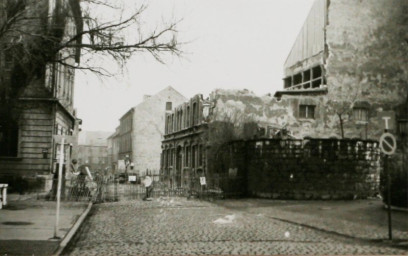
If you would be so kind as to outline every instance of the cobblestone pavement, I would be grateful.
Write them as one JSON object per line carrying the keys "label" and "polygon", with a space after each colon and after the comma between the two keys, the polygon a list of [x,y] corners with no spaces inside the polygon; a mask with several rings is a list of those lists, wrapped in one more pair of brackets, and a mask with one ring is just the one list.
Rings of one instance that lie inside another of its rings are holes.
{"label": "cobblestone pavement", "polygon": [[388,247],[381,244],[364,242],[349,239],[272,219],[260,214],[254,214],[242,211],[234,211],[208,202],[180,199],[157,199],[151,202],[141,201],[132,201],[95,205],[92,213],[70,246],[66,249],[65,254],[76,255],[207,255],[262,255],[287,254],[408,254],[408,251],[396,248]]}

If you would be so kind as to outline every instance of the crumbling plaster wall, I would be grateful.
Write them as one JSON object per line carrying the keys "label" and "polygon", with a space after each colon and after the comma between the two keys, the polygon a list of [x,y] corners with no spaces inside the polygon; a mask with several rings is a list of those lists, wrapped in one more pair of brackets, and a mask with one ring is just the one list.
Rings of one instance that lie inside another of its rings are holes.
{"label": "crumbling plaster wall", "polygon": [[[301,138],[309,136],[312,137],[320,137],[324,132],[328,138],[336,135],[336,131],[327,131],[327,118],[325,115],[325,95],[297,96],[284,95],[280,100],[274,97],[267,95],[260,97],[247,90],[225,90],[217,89],[211,94],[210,99],[212,103],[212,113],[213,121],[232,121],[237,126],[245,122],[256,122],[262,124],[270,124],[283,127],[286,125],[295,137]],[[315,119],[300,119],[298,114],[299,104],[316,104]]]}
{"label": "crumbling plaster wall", "polygon": [[[334,101],[342,101],[351,106],[354,101],[365,101],[370,104],[368,130],[368,138],[377,139],[382,132],[381,127],[382,120],[377,117],[378,113],[385,110],[392,110],[398,105],[403,103],[407,96],[408,80],[408,41],[408,1],[394,0],[362,0],[358,1],[346,0],[330,0],[328,7],[328,23],[326,27],[326,41],[328,52],[325,68],[328,85],[327,106],[327,120],[333,120],[327,123],[328,127],[339,124],[335,117],[335,108]],[[362,127],[349,120],[346,112],[345,137],[361,137]]]}

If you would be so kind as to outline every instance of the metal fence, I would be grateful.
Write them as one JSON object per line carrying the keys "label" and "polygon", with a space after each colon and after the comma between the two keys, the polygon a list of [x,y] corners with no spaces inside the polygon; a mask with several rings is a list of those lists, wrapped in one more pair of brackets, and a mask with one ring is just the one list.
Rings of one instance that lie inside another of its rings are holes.
{"label": "metal fence", "polygon": [[[227,176],[206,177],[206,182],[204,186],[200,181],[200,177],[193,177],[186,179],[180,186],[180,182],[175,182],[177,177],[162,175],[148,175],[152,180],[152,184],[147,189],[143,182],[146,176],[138,176],[130,182],[128,177],[115,177],[112,175],[97,175],[91,180],[85,176],[79,175],[63,181],[62,186],[61,200],[70,201],[83,201],[104,202],[125,200],[129,200],[160,197],[177,197],[198,198],[208,200],[243,196],[241,186],[244,178],[236,177],[232,178]],[[51,200],[55,200],[57,188],[57,180],[54,180],[51,191],[47,196]]]}

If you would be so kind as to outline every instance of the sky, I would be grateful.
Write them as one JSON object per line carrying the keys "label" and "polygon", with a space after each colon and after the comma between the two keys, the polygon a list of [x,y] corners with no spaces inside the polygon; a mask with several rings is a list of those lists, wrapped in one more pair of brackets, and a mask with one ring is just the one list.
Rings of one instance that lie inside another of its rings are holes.
{"label": "sky", "polygon": [[[283,89],[283,65],[302,26],[315,0],[150,0],[146,0],[147,8],[141,18],[147,29],[156,27],[165,22],[181,20],[178,25],[178,41],[182,43],[183,57],[165,56],[165,64],[160,63],[147,53],[134,54],[127,63],[123,72],[112,78],[101,78],[94,74],[77,71],[74,94],[74,106],[77,110],[77,116],[83,120],[82,130],[93,131],[114,131],[119,124],[119,118],[131,108],[142,102],[143,95],[153,95],[170,85],[187,98],[201,93],[205,98],[215,89],[247,89],[260,96]],[[129,11],[134,6],[135,0],[121,0]],[[111,63],[113,71],[115,64]]]}

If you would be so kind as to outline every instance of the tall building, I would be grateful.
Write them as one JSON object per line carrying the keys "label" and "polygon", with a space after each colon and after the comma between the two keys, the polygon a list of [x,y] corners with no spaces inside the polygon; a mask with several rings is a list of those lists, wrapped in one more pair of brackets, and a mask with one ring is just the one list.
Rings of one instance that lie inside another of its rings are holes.
{"label": "tall building", "polygon": [[[58,150],[61,142],[53,135],[63,135],[71,137],[69,143],[65,148],[66,163],[76,152],[75,148],[80,121],[76,116],[73,106],[74,79],[75,71],[72,67],[79,63],[80,49],[76,48],[64,49],[58,52],[56,58],[62,61],[39,65],[35,64],[35,71],[32,77],[28,77],[26,73],[23,73],[22,66],[26,64],[24,54],[20,55],[9,51],[13,45],[9,45],[5,37],[1,37],[0,42],[0,135],[0,178],[2,182],[8,182],[13,190],[16,179],[25,180],[31,188],[36,185],[36,189],[44,189],[43,183],[38,181],[51,180],[57,164]],[[18,11],[23,15],[30,15],[34,12],[48,11],[48,19],[32,19],[29,24],[15,24],[33,33],[46,33],[56,27],[65,33],[61,37],[62,42],[68,36],[82,30],[83,25],[79,1],[65,0],[48,1],[29,1],[19,7]],[[12,11],[6,3],[2,1],[0,8],[2,22],[7,20]],[[61,29],[58,24],[60,11],[64,6],[68,12],[65,27]],[[19,36],[17,43],[34,38],[24,34]],[[35,61],[35,56],[26,56],[28,60],[32,57]],[[38,9],[39,4],[46,9]],[[21,86],[24,82],[27,86]],[[81,38],[77,37],[79,43]],[[32,187],[29,182],[33,182]]]}
{"label": "tall building", "polygon": [[145,95],[143,102],[132,108],[123,115],[120,119],[120,123],[117,137],[119,142],[118,160],[127,160],[134,165],[134,171],[141,175],[145,174],[148,170],[151,173],[159,173],[160,164],[161,142],[164,134],[165,124],[165,115],[166,111],[170,111],[176,106],[187,100],[186,98],[170,86],[151,96]]}

